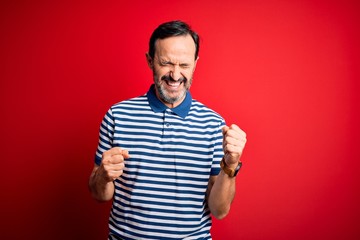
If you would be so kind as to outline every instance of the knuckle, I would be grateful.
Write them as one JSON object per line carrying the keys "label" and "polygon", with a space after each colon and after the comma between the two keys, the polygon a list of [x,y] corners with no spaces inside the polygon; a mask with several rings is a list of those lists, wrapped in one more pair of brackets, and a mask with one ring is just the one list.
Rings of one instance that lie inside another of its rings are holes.
{"label": "knuckle", "polygon": [[117,156],[113,156],[113,162],[116,163],[122,162],[124,159],[121,155],[115,155]]}
{"label": "knuckle", "polygon": [[102,164],[105,166],[111,164],[111,158],[107,157],[106,157],[102,159]]}

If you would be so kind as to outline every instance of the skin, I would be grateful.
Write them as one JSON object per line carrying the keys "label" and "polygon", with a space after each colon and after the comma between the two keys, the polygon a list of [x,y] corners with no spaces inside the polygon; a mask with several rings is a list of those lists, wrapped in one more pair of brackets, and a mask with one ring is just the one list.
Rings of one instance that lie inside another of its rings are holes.
{"label": "skin", "polygon": [[[195,53],[195,44],[190,35],[158,39],[155,44],[155,54],[153,59],[146,53],[147,62],[153,73],[153,79],[156,86],[155,90],[158,98],[169,108],[173,108],[179,105],[184,99],[186,95],[186,91],[190,88],[198,59],[194,59]],[[95,165],[91,174],[89,181],[89,187],[93,197],[99,201],[108,201],[112,199],[114,194],[114,180],[122,175],[125,165],[126,159],[130,157],[128,151],[117,147],[104,152],[101,165]],[[222,219],[229,213],[231,204],[235,195],[235,177],[230,177],[221,170],[218,176],[211,176],[208,183],[207,196],[208,205],[212,214],[218,219]],[[236,124],[222,127],[224,158],[228,167],[235,169],[240,159],[246,143],[246,134]]]}
{"label": "skin", "polygon": [[155,42],[155,54],[153,60],[147,53],[146,56],[147,62],[153,73],[153,77],[156,88],[156,95],[164,104],[170,108],[173,108],[179,105],[184,100],[187,90],[189,90],[192,82],[193,74],[195,70],[198,59],[194,59],[195,51],[195,43],[189,34],[185,36],[177,36],[164,39],[160,39]]}

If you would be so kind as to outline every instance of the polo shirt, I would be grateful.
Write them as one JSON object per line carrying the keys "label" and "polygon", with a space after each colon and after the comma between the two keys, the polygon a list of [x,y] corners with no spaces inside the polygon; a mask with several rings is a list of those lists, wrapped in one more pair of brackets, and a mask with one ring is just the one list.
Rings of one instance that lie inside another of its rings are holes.
{"label": "polo shirt", "polygon": [[114,181],[115,189],[112,208],[109,219],[109,239],[211,239],[210,230],[212,222],[210,212],[206,200],[206,192],[210,175],[217,175],[220,171],[220,161],[223,156],[222,143],[222,133],[221,129],[225,123],[223,118],[218,114],[193,98],[189,91],[181,104],[174,108],[169,108],[158,99],[155,93],[154,84],[146,94],[114,104],[105,115],[100,127],[99,142],[95,158],[95,164],[100,165],[103,152],[113,147],[120,147],[129,151],[130,158],[125,160],[125,167],[122,175]]}

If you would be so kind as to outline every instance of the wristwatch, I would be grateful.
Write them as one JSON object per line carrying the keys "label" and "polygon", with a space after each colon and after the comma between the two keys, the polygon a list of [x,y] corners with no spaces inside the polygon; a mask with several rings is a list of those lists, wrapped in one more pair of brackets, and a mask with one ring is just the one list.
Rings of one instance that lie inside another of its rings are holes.
{"label": "wristwatch", "polygon": [[240,169],[242,165],[242,163],[243,162],[239,161],[237,167],[235,169],[229,168],[226,164],[224,157],[223,157],[220,163],[221,169],[230,177],[235,177]]}

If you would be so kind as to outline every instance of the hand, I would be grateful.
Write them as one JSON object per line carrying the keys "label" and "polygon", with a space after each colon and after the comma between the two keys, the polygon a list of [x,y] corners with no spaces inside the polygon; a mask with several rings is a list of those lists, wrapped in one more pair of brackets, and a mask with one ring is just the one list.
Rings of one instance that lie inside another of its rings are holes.
{"label": "hand", "polygon": [[102,158],[102,162],[96,174],[107,182],[111,182],[113,181],[122,175],[124,167],[125,167],[124,159],[125,159],[129,158],[129,154],[127,150],[122,149],[119,147],[114,147],[109,150],[104,152]]}
{"label": "hand", "polygon": [[229,127],[225,125],[222,129],[223,135],[223,148],[225,161],[228,167],[232,168],[236,167],[240,158],[242,154],[247,140],[246,137],[246,133],[240,129],[237,125],[233,124]]}

